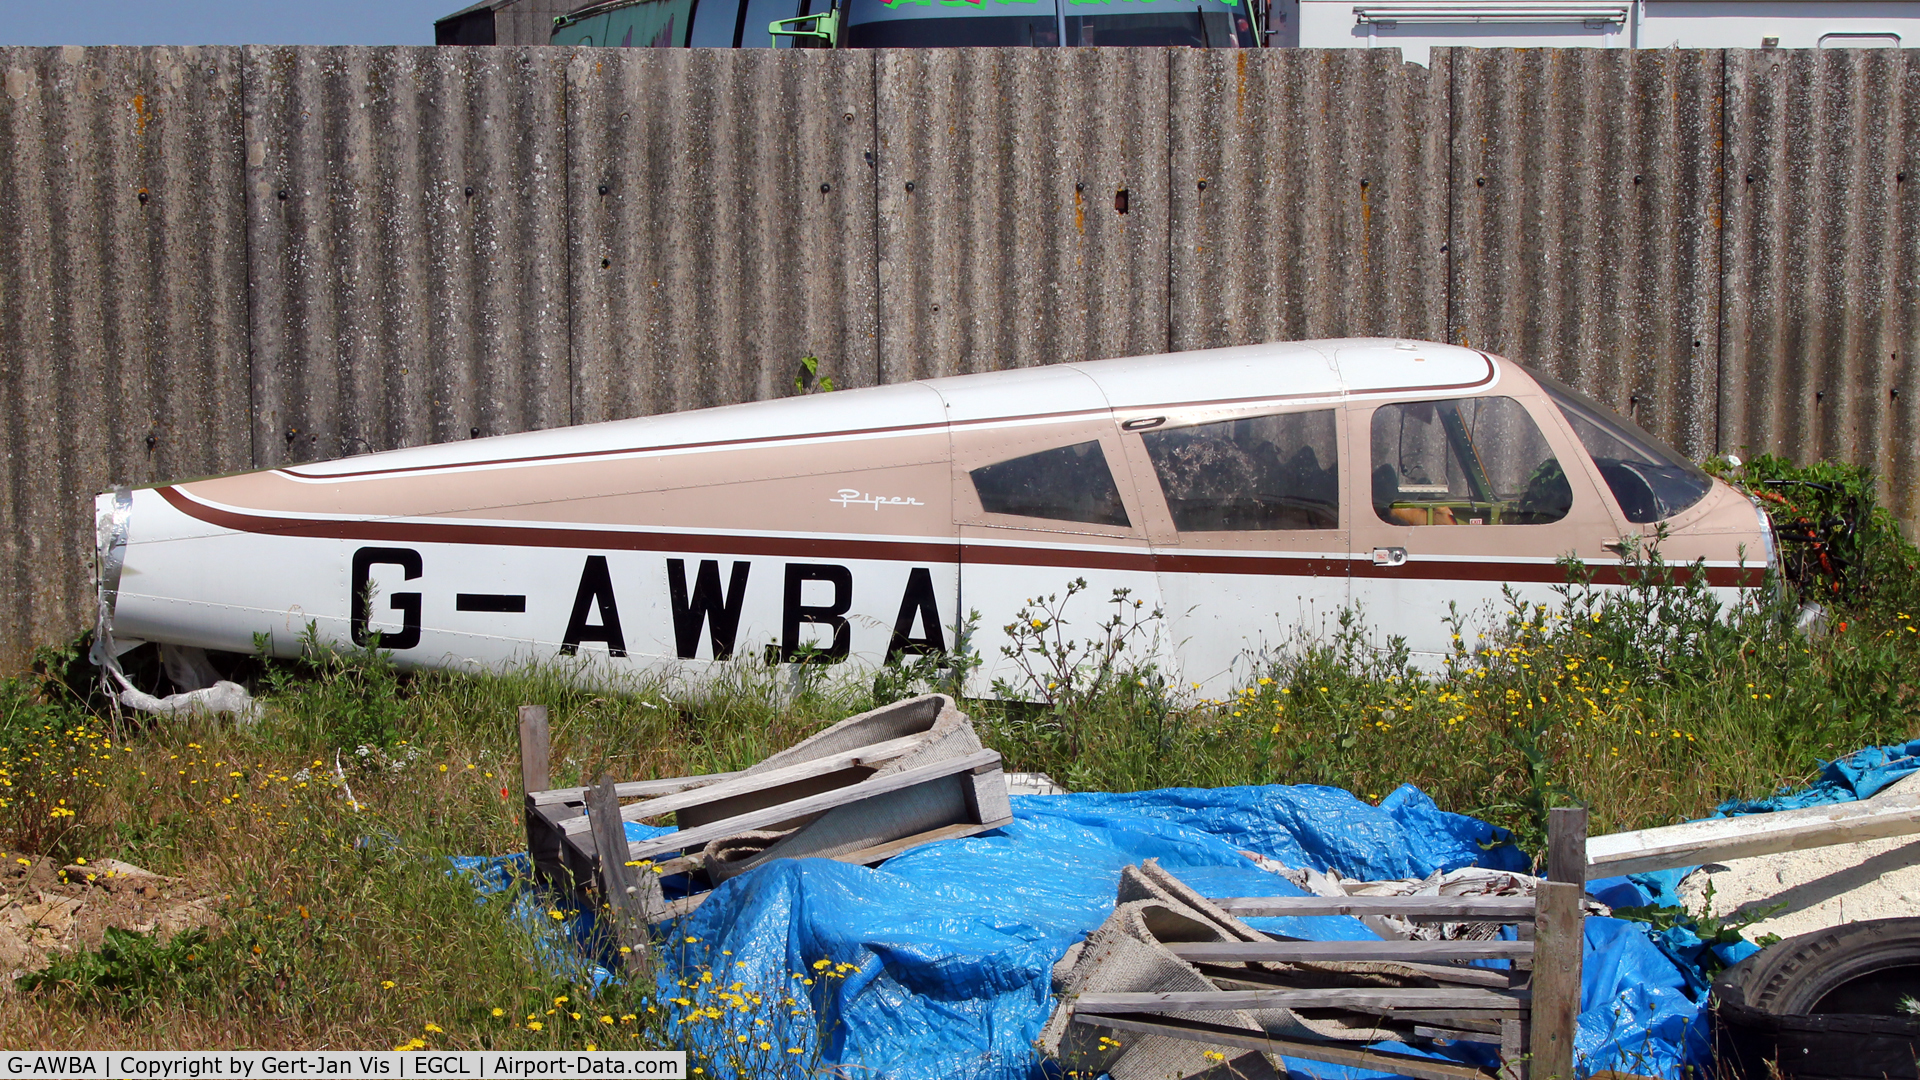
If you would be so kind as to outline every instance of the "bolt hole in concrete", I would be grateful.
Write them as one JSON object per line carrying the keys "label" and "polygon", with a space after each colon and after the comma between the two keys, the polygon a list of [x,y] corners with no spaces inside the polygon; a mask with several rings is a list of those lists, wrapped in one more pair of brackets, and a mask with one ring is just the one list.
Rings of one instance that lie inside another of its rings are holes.
{"label": "bolt hole in concrete", "polygon": [[1114,207],[1116,212],[1120,214],[1124,214],[1128,213],[1129,192],[1128,189],[1123,188],[1116,191],[1114,199]]}

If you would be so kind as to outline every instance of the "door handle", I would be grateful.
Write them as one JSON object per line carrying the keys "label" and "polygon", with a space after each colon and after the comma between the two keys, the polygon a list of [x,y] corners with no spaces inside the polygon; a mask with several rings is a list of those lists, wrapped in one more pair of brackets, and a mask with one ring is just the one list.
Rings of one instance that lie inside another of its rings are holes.
{"label": "door handle", "polygon": [[1403,547],[1375,547],[1372,553],[1373,565],[1380,566],[1396,567],[1406,564],[1408,557],[1407,550]]}

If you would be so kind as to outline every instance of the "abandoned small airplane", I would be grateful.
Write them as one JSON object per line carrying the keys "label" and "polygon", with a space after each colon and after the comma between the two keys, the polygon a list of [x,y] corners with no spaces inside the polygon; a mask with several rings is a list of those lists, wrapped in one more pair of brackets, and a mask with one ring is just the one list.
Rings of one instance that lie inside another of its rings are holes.
{"label": "abandoned small airplane", "polygon": [[1502,588],[1551,602],[1568,554],[1585,562],[1598,583],[1619,583],[1623,553],[1660,526],[1669,563],[1703,562],[1709,586],[1730,598],[1758,584],[1775,553],[1769,523],[1754,503],[1609,409],[1520,365],[1467,347],[1373,339],[1269,344],[960,376],[420,447],[99,496],[100,643],[111,655],[144,640],[182,648],[253,652],[258,634],[289,656],[310,625],[324,642],[377,643],[407,666],[489,668],[569,654],[597,669],[691,673],[736,656],[887,664],[904,654],[950,649],[969,612],[978,612],[976,689],[1019,672],[1003,651],[1021,609],[1084,578],[1057,631],[1065,639],[1096,636],[1113,589],[1165,617],[1135,644],[1168,677],[1219,695],[1257,662],[1350,606],[1432,665],[1451,648],[1450,608],[1484,622],[1507,611]]}

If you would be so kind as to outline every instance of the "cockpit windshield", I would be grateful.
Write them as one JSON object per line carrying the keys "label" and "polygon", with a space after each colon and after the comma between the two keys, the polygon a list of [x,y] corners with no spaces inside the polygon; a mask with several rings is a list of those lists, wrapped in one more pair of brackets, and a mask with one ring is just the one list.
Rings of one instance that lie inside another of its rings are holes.
{"label": "cockpit windshield", "polygon": [[1559,408],[1595,463],[1629,522],[1646,523],[1669,519],[1699,502],[1712,488],[1712,479],[1671,447],[1610,408],[1544,374],[1528,370]]}

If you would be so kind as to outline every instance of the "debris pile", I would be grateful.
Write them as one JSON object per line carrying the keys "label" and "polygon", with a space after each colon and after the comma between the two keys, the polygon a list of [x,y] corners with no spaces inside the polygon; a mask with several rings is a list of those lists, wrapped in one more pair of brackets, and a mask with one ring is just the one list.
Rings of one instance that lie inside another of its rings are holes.
{"label": "debris pile", "polygon": [[[849,718],[743,771],[582,788],[528,789],[525,820],[536,873],[550,886],[570,891],[583,910],[613,909],[618,940],[631,954],[647,948],[647,927],[696,909],[714,886],[776,859],[818,857],[871,866],[926,842],[975,835],[1013,820],[999,753],[983,748],[968,718],[947,695],[930,694],[894,703]],[[675,828],[635,840],[625,825],[673,814]],[[523,756],[544,758],[545,732],[523,732]]]}
{"label": "debris pile", "polygon": [[[1291,1057],[1443,1080],[1569,1076],[1581,985],[1585,811],[1554,810],[1552,865],[1577,880],[1542,880],[1515,873],[1470,868],[1419,880],[1349,884],[1330,872],[1316,872],[1296,885],[1319,887],[1311,896],[1210,898],[1150,859],[1121,871],[1113,913],[1087,939],[1070,947],[1052,971],[1056,1006],[1038,1043],[1067,1073],[1137,1080],[1210,1075],[1216,1065],[1239,1077],[1280,1075]],[[1268,933],[1249,925],[1248,916],[1357,916],[1381,936],[1375,940],[1310,941]],[[1388,1052],[1381,1043],[1457,1059],[1437,1061]],[[1494,1048],[1499,1062],[1491,1073],[1476,1066]],[[1455,932],[1421,934],[1422,923],[1456,927]],[[1491,932],[1512,925],[1512,936]]]}

